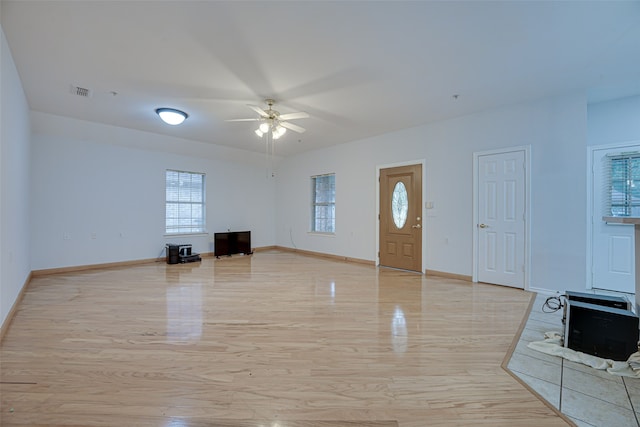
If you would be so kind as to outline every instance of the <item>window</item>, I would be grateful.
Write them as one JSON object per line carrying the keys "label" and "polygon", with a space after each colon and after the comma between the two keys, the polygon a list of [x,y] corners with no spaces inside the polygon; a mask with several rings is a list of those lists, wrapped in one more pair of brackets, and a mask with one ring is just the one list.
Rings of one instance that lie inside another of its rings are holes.
{"label": "window", "polygon": [[605,176],[609,178],[607,184],[608,196],[606,199],[607,203],[605,216],[631,216],[635,217],[640,216],[640,152],[633,153],[623,153],[612,155],[608,155],[607,170]]}
{"label": "window", "polygon": [[335,174],[328,174],[311,177],[312,191],[312,212],[311,231],[323,233],[335,233]]}
{"label": "window", "polygon": [[398,229],[402,229],[406,223],[408,211],[408,194],[405,186],[403,182],[399,180],[395,186],[392,195],[392,214],[394,223]]}
{"label": "window", "polygon": [[166,234],[205,233],[205,196],[204,187],[205,175],[200,173],[187,172],[172,170],[166,170]]}

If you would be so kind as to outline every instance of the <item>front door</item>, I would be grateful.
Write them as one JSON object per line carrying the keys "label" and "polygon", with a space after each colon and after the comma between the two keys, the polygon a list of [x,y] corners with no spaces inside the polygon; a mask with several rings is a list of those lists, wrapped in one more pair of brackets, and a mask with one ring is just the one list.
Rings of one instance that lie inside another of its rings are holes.
{"label": "front door", "polygon": [[477,281],[510,286],[524,289],[525,279],[525,250],[526,246],[525,235],[525,151],[514,151],[495,154],[479,155],[477,161],[477,192],[478,196],[477,215],[478,248],[476,252],[478,269]]}
{"label": "front door", "polygon": [[380,265],[389,267],[422,272],[422,164],[404,166],[384,169],[380,170],[380,209],[379,252]]}

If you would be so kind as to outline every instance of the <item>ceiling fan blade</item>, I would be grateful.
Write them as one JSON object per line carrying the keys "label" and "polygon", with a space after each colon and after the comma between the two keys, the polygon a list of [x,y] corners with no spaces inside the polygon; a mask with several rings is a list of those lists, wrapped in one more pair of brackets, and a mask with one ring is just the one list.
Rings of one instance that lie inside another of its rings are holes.
{"label": "ceiling fan blade", "polygon": [[306,129],[294,124],[286,122],[280,122],[280,125],[286,128],[294,131],[299,133],[303,133],[307,130]]}
{"label": "ceiling fan blade", "polygon": [[263,119],[259,118],[246,118],[244,119],[234,119],[224,120],[227,122],[236,122],[253,121],[259,121]]}
{"label": "ceiling fan blade", "polygon": [[252,105],[247,105],[247,106],[255,111],[262,116],[267,117],[268,117],[268,115],[263,109],[258,106]]}
{"label": "ceiling fan blade", "polygon": [[309,118],[309,114],[305,112],[295,112],[293,113],[283,114],[279,116],[279,119],[284,120],[292,120],[296,119]]}

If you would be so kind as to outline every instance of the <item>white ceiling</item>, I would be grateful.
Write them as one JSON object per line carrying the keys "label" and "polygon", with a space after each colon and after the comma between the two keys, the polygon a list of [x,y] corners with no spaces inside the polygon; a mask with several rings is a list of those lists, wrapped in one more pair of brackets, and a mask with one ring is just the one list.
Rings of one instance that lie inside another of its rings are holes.
{"label": "white ceiling", "polygon": [[[263,142],[252,132],[256,123],[224,120],[257,116],[246,104],[263,105],[264,98],[275,98],[279,112],[307,111],[311,118],[294,121],[308,130],[302,136],[290,131],[278,142],[277,154],[289,155],[500,106],[583,90],[595,101],[640,93],[640,1],[439,1],[281,1],[55,1],[1,0],[0,19],[32,110],[255,151],[264,151]],[[160,106],[185,110],[190,116],[184,124],[175,128],[162,123],[153,111]],[[71,85],[91,89],[90,99],[70,94]]]}

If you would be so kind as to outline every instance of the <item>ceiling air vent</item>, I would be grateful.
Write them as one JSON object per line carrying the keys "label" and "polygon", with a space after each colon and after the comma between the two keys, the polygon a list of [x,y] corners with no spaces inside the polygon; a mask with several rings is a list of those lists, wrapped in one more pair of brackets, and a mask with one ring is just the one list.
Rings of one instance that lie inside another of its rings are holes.
{"label": "ceiling air vent", "polygon": [[70,89],[72,94],[75,95],[88,98],[92,96],[92,91],[89,89],[72,85]]}

